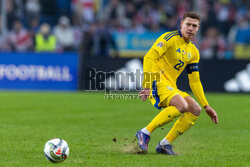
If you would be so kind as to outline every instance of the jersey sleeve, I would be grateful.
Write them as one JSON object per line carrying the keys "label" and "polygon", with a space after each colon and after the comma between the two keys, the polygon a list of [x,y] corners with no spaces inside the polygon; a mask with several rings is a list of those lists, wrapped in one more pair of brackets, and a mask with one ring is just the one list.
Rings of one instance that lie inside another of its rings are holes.
{"label": "jersey sleeve", "polygon": [[167,50],[172,44],[172,40],[167,40],[168,33],[164,33],[166,34],[161,35],[156,41],[151,48],[152,49],[156,51],[158,54],[160,58]]}
{"label": "jersey sleeve", "polygon": [[159,59],[160,57],[164,55],[164,54],[171,45],[171,42],[168,42],[163,38],[167,35],[165,34],[164,34],[160,36],[153,45],[144,57],[143,62],[143,71],[144,73],[143,82],[142,84],[143,88],[151,88],[151,80],[152,68],[154,64],[155,60]]}
{"label": "jersey sleeve", "polygon": [[196,53],[194,59],[187,65],[186,69],[188,74],[189,82],[190,87],[192,91],[196,98],[203,107],[207,105],[208,105],[208,103],[205,96],[204,92],[203,87],[200,80],[199,69],[198,62],[199,64],[199,58],[200,58],[198,50],[196,50]]}

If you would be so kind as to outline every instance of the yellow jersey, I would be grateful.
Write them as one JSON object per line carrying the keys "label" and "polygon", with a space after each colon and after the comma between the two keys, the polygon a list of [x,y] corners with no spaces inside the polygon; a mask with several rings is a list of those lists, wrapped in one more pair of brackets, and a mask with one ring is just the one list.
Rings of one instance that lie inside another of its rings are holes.
{"label": "yellow jersey", "polygon": [[[144,73],[154,73],[158,72],[166,79],[170,82],[173,87],[177,88],[176,83],[179,76],[186,67],[187,69],[189,80],[189,84],[195,96],[202,106],[204,106],[208,104],[204,94],[202,86],[200,81],[198,69],[198,64],[200,57],[199,52],[195,45],[194,45],[192,41],[188,42],[185,41],[180,31],[176,30],[177,31],[167,32],[161,35],[156,41],[144,57],[143,69]],[[146,79],[144,74],[143,87],[152,89],[152,80],[148,78]]]}

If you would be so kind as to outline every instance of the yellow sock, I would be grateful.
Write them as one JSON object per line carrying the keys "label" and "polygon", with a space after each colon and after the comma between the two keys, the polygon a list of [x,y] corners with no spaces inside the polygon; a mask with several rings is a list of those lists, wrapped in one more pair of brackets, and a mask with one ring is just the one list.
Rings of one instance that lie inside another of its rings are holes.
{"label": "yellow sock", "polygon": [[170,107],[167,107],[158,114],[146,127],[147,130],[151,133],[157,128],[164,125],[165,124],[172,121],[175,118],[181,115],[181,113],[175,108],[177,107],[172,106],[168,106]]}
{"label": "yellow sock", "polygon": [[198,117],[189,112],[185,112],[187,113],[184,113],[182,117],[178,119],[174,125],[165,138],[171,143],[174,140],[180,135],[184,133],[186,131],[192,126],[193,126],[195,121]]}

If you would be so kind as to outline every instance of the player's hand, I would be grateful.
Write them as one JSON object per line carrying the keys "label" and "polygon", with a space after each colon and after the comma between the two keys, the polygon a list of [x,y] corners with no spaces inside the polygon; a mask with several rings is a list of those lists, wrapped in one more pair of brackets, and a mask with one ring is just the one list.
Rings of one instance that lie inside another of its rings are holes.
{"label": "player's hand", "polygon": [[139,91],[139,96],[142,101],[143,101],[147,100],[150,94],[151,90],[151,89],[148,88],[144,88],[140,93]]}
{"label": "player's hand", "polygon": [[212,121],[216,124],[218,123],[218,117],[216,112],[213,108],[208,105],[207,104],[204,108],[207,114],[211,117]]}

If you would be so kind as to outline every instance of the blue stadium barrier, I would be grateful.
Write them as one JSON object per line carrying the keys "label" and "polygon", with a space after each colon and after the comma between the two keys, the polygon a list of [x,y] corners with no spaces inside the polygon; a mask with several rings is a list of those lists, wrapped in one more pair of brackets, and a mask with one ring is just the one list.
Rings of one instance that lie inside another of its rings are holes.
{"label": "blue stadium barrier", "polygon": [[78,55],[75,53],[0,53],[0,89],[23,90],[60,90],[73,91],[77,90],[78,72]]}

